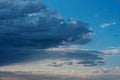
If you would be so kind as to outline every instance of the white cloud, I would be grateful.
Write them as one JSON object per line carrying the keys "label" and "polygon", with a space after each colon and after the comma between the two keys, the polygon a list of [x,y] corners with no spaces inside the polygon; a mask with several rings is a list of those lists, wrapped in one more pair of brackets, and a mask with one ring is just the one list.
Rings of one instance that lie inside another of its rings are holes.
{"label": "white cloud", "polygon": [[120,66],[118,66],[117,65],[116,70],[120,72]]}
{"label": "white cloud", "polygon": [[73,18],[70,19],[73,24],[77,24],[77,20]]}
{"label": "white cloud", "polygon": [[102,69],[93,70],[90,72],[95,73],[109,73],[110,71],[110,70],[106,68],[102,68]]}
{"label": "white cloud", "polygon": [[73,51],[77,51],[78,49],[74,47],[62,46],[62,45],[56,48],[49,48],[45,50],[50,51],[62,51],[66,52]]}
{"label": "white cloud", "polygon": [[113,23],[105,23],[100,25],[101,28],[105,28],[110,26],[118,24],[115,22],[111,22]]}
{"label": "white cloud", "polygon": [[111,55],[120,53],[120,49],[119,48],[117,49],[106,50],[102,51],[104,54],[105,55]]}

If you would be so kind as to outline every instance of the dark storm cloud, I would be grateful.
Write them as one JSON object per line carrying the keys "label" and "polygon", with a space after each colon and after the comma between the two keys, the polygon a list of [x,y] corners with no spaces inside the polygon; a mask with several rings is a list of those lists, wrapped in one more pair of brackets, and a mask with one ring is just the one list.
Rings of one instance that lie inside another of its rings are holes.
{"label": "dark storm cloud", "polygon": [[1,55],[0,58],[0,66],[2,66],[12,64],[24,62],[25,63],[26,62],[30,62],[36,60],[38,60],[39,58],[39,60],[44,58],[45,54],[46,55],[43,51],[39,51],[39,54],[36,50],[30,49],[0,49],[1,53],[0,54]]}
{"label": "dark storm cloud", "polygon": [[12,18],[22,17],[28,14],[33,13],[39,12],[40,10],[45,9],[46,9],[46,6],[43,4],[39,2],[39,4],[37,0],[37,2],[30,2],[30,0],[26,1],[20,0],[22,1],[12,0],[3,0],[1,1],[0,2],[0,19],[14,19]]}
{"label": "dark storm cloud", "polygon": [[[5,65],[14,63],[19,62],[23,62],[27,60],[28,58],[28,60],[35,55],[38,55],[36,49],[44,49],[48,48],[55,47],[64,43],[64,45],[69,42],[69,43],[73,44],[77,44],[81,45],[86,44],[92,39],[89,36],[89,34],[93,32],[87,28],[88,26],[89,25],[83,22],[79,21],[78,21],[74,19],[70,19],[69,22],[62,18],[55,12],[48,11],[46,5],[45,5],[39,0],[1,0],[0,3],[0,65]],[[45,55],[43,52],[39,52],[39,57],[41,58],[42,54],[43,56]],[[67,57],[70,58],[74,58],[72,57],[79,58],[78,55],[74,55],[72,56]],[[81,59],[82,57],[82,53],[80,57]],[[91,56],[87,55],[85,55],[89,57]]]}

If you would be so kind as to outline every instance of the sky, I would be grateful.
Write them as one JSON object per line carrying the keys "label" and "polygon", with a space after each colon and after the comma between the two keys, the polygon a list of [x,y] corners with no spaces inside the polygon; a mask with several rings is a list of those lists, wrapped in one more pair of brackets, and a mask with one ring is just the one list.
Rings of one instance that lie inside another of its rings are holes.
{"label": "sky", "polygon": [[93,0],[93,2],[89,0],[18,0],[2,0],[0,3],[0,71],[40,71],[63,72],[73,72],[96,73],[107,73],[120,72],[120,15],[119,17],[120,11],[120,0]]}

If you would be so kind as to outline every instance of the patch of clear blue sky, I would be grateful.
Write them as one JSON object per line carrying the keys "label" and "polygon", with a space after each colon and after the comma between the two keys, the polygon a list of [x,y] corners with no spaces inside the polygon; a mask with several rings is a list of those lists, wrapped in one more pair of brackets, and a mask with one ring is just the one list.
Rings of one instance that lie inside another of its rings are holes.
{"label": "patch of clear blue sky", "polygon": [[[93,27],[94,30],[96,34],[97,35],[93,36],[93,41],[89,44],[81,47],[84,47],[93,49],[95,48],[99,50],[100,49],[106,49],[111,46],[120,46],[120,37],[114,37],[114,35],[119,35],[120,33],[120,21],[119,23],[120,17],[120,1],[118,0],[91,0],[93,1],[89,0],[42,0],[49,8],[49,9],[58,11],[60,14],[61,15],[66,19],[70,18],[72,18],[70,17],[75,18],[82,21],[89,23],[91,27]],[[106,23],[113,23],[111,22],[116,22],[117,24],[104,29],[100,28],[100,25]]]}

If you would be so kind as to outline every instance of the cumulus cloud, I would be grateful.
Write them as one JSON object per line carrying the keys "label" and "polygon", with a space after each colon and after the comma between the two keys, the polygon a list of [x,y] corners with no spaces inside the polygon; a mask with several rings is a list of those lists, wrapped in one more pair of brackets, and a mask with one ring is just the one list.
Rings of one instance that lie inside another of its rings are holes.
{"label": "cumulus cloud", "polygon": [[[58,15],[57,12],[53,12],[48,10],[46,5],[44,4],[39,0],[9,0],[1,0],[0,3],[0,65],[5,65],[14,63],[19,62],[23,62],[27,60],[29,61],[34,56],[39,55],[40,59],[43,58],[50,58],[48,57],[47,57],[45,52],[42,51],[38,52],[38,49],[45,49],[53,47],[57,47],[59,45],[65,45],[68,43],[72,44],[76,44],[83,45],[88,43],[91,41],[91,37],[89,36],[93,31],[88,28],[88,24],[74,19],[73,18],[68,20],[66,20]],[[102,58],[97,57],[96,55],[90,54],[88,54],[88,52],[81,51],[86,54],[79,54],[77,51],[77,54],[73,55],[73,53],[68,53],[64,56],[68,59],[74,58],[78,59],[79,58],[83,58],[84,60],[85,56],[87,60],[89,57],[96,60]],[[58,57],[58,58],[62,58],[64,54],[60,53],[60,55],[54,55],[53,58]],[[52,59],[52,55],[46,54],[49,55]],[[93,51],[89,52],[92,53],[92,52]]]}

